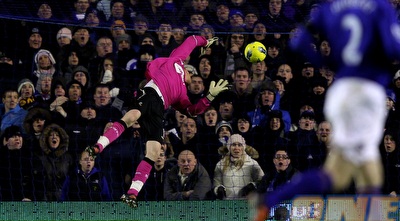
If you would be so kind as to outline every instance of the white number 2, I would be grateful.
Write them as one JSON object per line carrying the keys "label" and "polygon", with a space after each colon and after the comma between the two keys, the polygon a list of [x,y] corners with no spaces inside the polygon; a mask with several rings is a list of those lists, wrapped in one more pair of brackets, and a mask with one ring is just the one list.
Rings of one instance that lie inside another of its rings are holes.
{"label": "white number 2", "polygon": [[342,52],[342,59],[346,65],[351,66],[356,66],[360,64],[363,58],[363,54],[358,50],[360,45],[363,30],[362,25],[358,17],[354,15],[346,15],[343,20],[341,24],[343,28],[350,30],[350,38],[346,45],[345,46]]}

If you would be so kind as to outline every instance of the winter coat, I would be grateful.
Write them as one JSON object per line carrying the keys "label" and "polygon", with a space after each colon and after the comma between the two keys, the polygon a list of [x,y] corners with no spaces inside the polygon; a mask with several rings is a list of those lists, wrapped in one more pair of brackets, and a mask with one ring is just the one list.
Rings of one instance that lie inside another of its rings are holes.
{"label": "winter coat", "polygon": [[[41,185],[36,187],[39,191],[43,191],[43,200],[50,201],[57,201],[61,200],[61,193],[64,182],[71,168],[73,168],[74,162],[72,157],[70,153],[68,152],[69,138],[65,130],[56,124],[51,124],[45,128],[40,138],[40,143],[41,151],[36,152],[35,155],[37,163],[35,167],[35,174],[39,174],[35,178],[36,185]],[[54,149],[50,147],[48,143],[48,139],[52,131],[57,131],[60,136],[60,143],[58,147]]]}
{"label": "winter coat", "polygon": [[[190,201],[199,200],[205,200],[207,192],[211,191],[211,181],[209,175],[204,167],[199,163],[198,163],[193,171],[188,177],[182,185],[179,174],[180,169],[178,165],[174,166],[167,174],[167,179],[164,185],[164,200],[186,200]],[[187,198],[183,196],[182,192],[188,191],[193,189],[193,193]]]}
{"label": "winter coat", "polygon": [[111,196],[106,178],[98,169],[94,167],[87,175],[79,168],[70,172],[65,181],[63,185],[62,192],[61,200],[64,201],[107,201],[111,200]]}
{"label": "winter coat", "polygon": [[280,188],[287,183],[290,183],[293,176],[298,173],[298,170],[292,167],[291,163],[285,171],[278,172],[276,169],[272,172],[265,175],[260,182],[257,183],[257,191],[260,193],[272,192],[275,191],[280,190]]}
{"label": "winter coat", "polygon": [[232,200],[241,198],[241,189],[248,184],[258,182],[264,175],[264,173],[257,161],[256,161],[246,154],[244,157],[244,162],[243,166],[239,167],[235,166],[234,162],[230,161],[228,168],[224,172],[224,164],[227,159],[230,160],[230,156],[225,156],[222,160],[218,162],[215,168],[214,175],[214,193],[217,194],[217,189],[221,186],[225,187],[226,195],[226,199]]}

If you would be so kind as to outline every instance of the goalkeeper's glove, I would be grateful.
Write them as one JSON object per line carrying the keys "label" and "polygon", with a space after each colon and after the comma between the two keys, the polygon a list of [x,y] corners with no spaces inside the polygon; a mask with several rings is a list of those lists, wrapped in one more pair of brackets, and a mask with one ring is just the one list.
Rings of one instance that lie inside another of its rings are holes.
{"label": "goalkeeper's glove", "polygon": [[217,83],[214,81],[213,80],[210,84],[209,91],[206,97],[210,101],[214,100],[215,97],[221,92],[228,89],[227,84],[228,86],[228,81],[223,79],[220,79]]}

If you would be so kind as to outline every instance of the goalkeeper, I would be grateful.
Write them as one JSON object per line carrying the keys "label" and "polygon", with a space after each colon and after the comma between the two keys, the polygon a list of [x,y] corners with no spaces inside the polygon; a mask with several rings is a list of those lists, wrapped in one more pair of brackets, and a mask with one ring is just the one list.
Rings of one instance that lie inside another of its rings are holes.
{"label": "goalkeeper", "polygon": [[144,88],[138,96],[137,101],[134,108],[130,110],[119,120],[113,123],[98,140],[95,145],[87,148],[91,155],[95,155],[101,153],[109,144],[115,140],[128,128],[138,121],[147,138],[145,158],[139,163],[130,188],[127,193],[123,195],[121,199],[132,207],[137,207],[136,197],[146,181],[153,166],[160,154],[163,137],[163,120],[164,110],[171,107],[181,112],[192,116],[200,114],[204,112],[214,98],[222,91],[227,89],[228,82],[222,79],[218,82],[211,82],[207,96],[199,100],[196,104],[192,104],[187,96],[187,89],[186,84],[191,83],[191,76],[185,68],[183,62],[190,54],[195,47],[209,47],[217,38],[207,40],[201,36],[190,36],[178,47],[174,50],[168,58],[158,58],[148,63],[146,71],[146,77],[148,81]]}

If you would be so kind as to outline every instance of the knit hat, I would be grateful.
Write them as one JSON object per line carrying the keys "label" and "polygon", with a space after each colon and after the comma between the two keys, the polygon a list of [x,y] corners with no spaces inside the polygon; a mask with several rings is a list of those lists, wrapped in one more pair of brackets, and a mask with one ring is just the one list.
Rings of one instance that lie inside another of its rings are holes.
{"label": "knit hat", "polygon": [[124,22],[121,20],[115,20],[111,26],[111,30],[115,29],[113,28],[119,28],[117,27],[122,28],[125,30],[126,30],[126,26]]}
{"label": "knit hat", "polygon": [[300,116],[300,120],[302,118],[307,118],[311,120],[314,120],[315,119],[315,115],[314,112],[310,111],[303,111]]}
{"label": "knit hat", "polygon": [[65,27],[64,27],[60,29],[57,34],[56,39],[58,39],[62,37],[66,37],[71,40],[72,40],[72,33],[70,29]]}
{"label": "knit hat", "polygon": [[246,146],[246,143],[244,138],[239,134],[233,134],[229,139],[227,145],[230,146],[234,143],[241,143],[243,147],[243,150]]}
{"label": "knit hat", "polygon": [[141,45],[139,49],[138,54],[139,56],[144,54],[147,53],[153,56],[154,59],[155,57],[155,47],[151,45]]}
{"label": "knit hat", "polygon": [[4,132],[3,135],[3,137],[7,140],[12,137],[15,136],[22,136],[21,133],[21,129],[17,126],[16,125],[12,125],[12,126],[7,127]]}
{"label": "knit hat", "polygon": [[127,41],[130,45],[131,43],[131,36],[127,34],[123,34],[118,36],[115,38],[115,42],[118,46],[120,42],[123,41]]}
{"label": "knit hat", "polygon": [[40,50],[36,53],[35,58],[34,60],[37,65],[39,61],[39,58],[44,55],[48,56],[52,65],[56,64],[56,62],[53,56],[50,51],[43,49]]}
{"label": "knit hat", "polygon": [[232,9],[231,11],[230,9],[229,18],[233,16],[234,15],[238,15],[244,19],[245,17],[243,13],[242,12],[242,11],[236,9]]}
{"label": "knit hat", "polygon": [[227,126],[231,133],[233,132],[231,124],[228,122],[223,120],[221,121],[216,125],[215,129],[215,133],[218,134],[221,127],[225,126],[226,128]]}
{"label": "knit hat", "polygon": [[191,65],[187,64],[184,65],[184,66],[186,70],[194,75],[198,75],[198,73],[195,67]]}
{"label": "knit hat", "polygon": [[35,92],[35,88],[32,81],[30,79],[26,78],[24,79],[22,79],[18,84],[18,90],[17,90],[19,94],[20,94],[22,87],[26,84],[32,85],[31,86],[33,89],[33,95]]}
{"label": "knit hat", "polygon": [[41,35],[39,28],[35,27],[34,28],[33,27],[29,36],[34,35],[32,34],[37,34]]}
{"label": "knit hat", "polygon": [[73,71],[73,75],[77,72],[82,72],[86,75],[88,75],[88,69],[81,65],[77,66]]}
{"label": "knit hat", "polygon": [[149,21],[148,20],[144,15],[140,14],[136,16],[134,20],[134,23],[139,22],[144,22],[148,25],[149,25]]}

